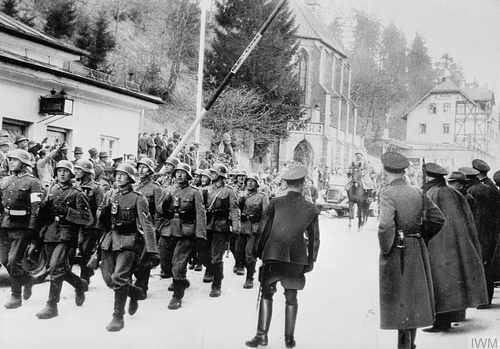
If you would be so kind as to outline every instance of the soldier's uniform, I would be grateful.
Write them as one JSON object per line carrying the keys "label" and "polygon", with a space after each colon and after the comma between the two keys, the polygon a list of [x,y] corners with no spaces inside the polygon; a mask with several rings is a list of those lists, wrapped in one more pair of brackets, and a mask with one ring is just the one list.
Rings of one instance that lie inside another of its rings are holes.
{"label": "soldier's uniform", "polygon": [[129,164],[122,164],[117,167],[116,171],[126,172],[131,182],[122,188],[113,189],[106,193],[103,204],[98,215],[100,222],[106,231],[101,244],[101,271],[106,285],[114,290],[115,294],[113,319],[107,327],[108,331],[120,331],[124,325],[123,318],[127,296],[131,298],[128,311],[132,316],[137,310],[137,300],[145,298],[142,289],[131,284],[131,276],[138,263],[140,258],[145,258],[155,264],[152,260],[157,258],[157,252],[153,222],[149,211],[147,199],[141,194],[133,190],[134,177],[135,169]]}
{"label": "soldier's uniform", "polygon": [[89,204],[89,208],[92,214],[93,222],[88,224],[81,228],[78,241],[78,245],[81,256],[81,260],[80,264],[81,272],[80,277],[90,283],[90,279],[94,274],[94,269],[87,267],[87,265],[101,236],[102,230],[98,225],[97,218],[97,210],[102,203],[104,196],[104,190],[102,186],[97,183],[92,179],[93,169],[91,162],[86,160],[80,159],[75,162],[75,168],[80,168],[85,172],[91,174],[82,178],[82,181],[77,181],[76,187],[82,190],[82,191],[86,196]]}
{"label": "soldier's uniform", "polygon": [[[36,316],[42,319],[51,318],[58,315],[57,307],[60,297],[63,281],[70,283],[75,289],[76,294],[75,301],[78,306],[82,305],[85,299],[84,293],[88,290],[88,283],[70,271],[69,258],[78,243],[78,235],[82,226],[92,223],[93,219],[85,194],[70,181],[66,183],[56,183],[49,190],[48,196],[41,201],[40,208],[40,217],[47,220],[43,226],[40,233],[44,238],[44,247],[47,258],[51,281],[47,306]],[[56,165],[56,172],[61,168],[70,170],[74,177],[73,166],[69,161],[63,160]]]}
{"label": "soldier's uniform", "polygon": [[209,274],[211,270],[213,274],[212,290],[210,294],[211,297],[218,297],[221,293],[221,285],[223,277],[223,256],[228,244],[231,232],[236,233],[240,231],[240,210],[238,206],[238,200],[234,190],[227,187],[224,181],[218,180],[227,176],[227,169],[223,164],[215,163],[210,171],[216,173],[219,178],[207,189],[207,244],[203,256],[204,264]]}
{"label": "soldier's uniform", "polygon": [[496,193],[500,195],[500,192],[498,188],[494,182],[487,176],[487,174],[490,170],[490,166],[484,161],[480,159],[474,159],[472,162],[472,167],[478,171],[480,172],[478,176],[480,180],[480,182],[492,188]]}
{"label": "soldier's uniform", "polygon": [[[181,186],[179,183],[176,190],[163,196],[157,208],[158,212],[166,219],[160,229],[160,241],[167,240],[164,245],[168,245],[173,254],[172,261],[173,287],[174,295],[168,307],[170,309],[178,309],[181,305],[181,301],[184,295],[184,291],[189,285],[186,275],[188,262],[195,244],[204,244],[206,237],[206,216],[202,196],[198,189],[188,184]],[[180,163],[175,171],[185,171],[191,178],[189,165]]]}
{"label": "soldier's uniform", "polygon": [[240,192],[239,201],[241,212],[241,228],[236,243],[236,255],[238,256],[238,260],[243,261],[243,264],[247,272],[246,281],[243,287],[249,289],[253,287],[253,278],[255,271],[256,260],[252,253],[252,249],[255,233],[256,233],[262,217],[269,204],[269,200],[266,194],[258,191],[258,186],[259,184],[257,175],[252,175],[245,180],[245,183],[252,178],[257,184],[257,188],[253,191]]}
{"label": "soldier's uniform", "polygon": [[[25,286],[24,299],[28,299],[31,295],[32,278],[23,270],[22,262],[25,251],[30,239],[35,238],[37,234],[37,218],[43,190],[40,181],[24,169],[20,172],[4,177],[0,183],[1,209],[2,213],[1,218],[0,241],[0,261],[7,269],[9,273],[11,282],[11,299],[4,305],[8,309],[14,309],[22,305],[21,294],[23,282]],[[14,150],[8,155],[21,160],[27,166],[30,162],[30,158],[27,152],[20,150]]]}
{"label": "soldier's uniform", "polygon": [[[156,211],[156,206],[159,202],[162,192],[161,186],[149,176],[148,176],[146,180],[137,182],[133,185],[133,189],[146,197],[148,203],[149,211],[155,227],[155,238],[157,237],[158,225],[158,221]],[[144,295],[147,296],[148,287],[151,270],[149,263],[140,263],[134,273],[136,279],[135,286],[139,287],[144,291]],[[147,160],[143,158],[137,164],[137,166]],[[146,164],[150,169],[153,174],[154,168]],[[151,161],[151,166],[155,164]]]}

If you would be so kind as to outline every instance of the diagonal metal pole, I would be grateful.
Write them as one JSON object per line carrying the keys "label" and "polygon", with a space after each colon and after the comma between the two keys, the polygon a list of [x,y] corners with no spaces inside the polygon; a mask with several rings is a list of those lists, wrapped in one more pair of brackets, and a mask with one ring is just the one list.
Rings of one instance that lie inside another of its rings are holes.
{"label": "diagonal metal pole", "polygon": [[256,46],[271,23],[274,20],[278,13],[287,1],[288,0],[282,0],[273,11],[261,28],[251,41],[225,78],[212,97],[198,113],[196,118],[170,156],[177,156],[179,152],[187,142],[187,141],[203,118],[227,86],[231,80]]}

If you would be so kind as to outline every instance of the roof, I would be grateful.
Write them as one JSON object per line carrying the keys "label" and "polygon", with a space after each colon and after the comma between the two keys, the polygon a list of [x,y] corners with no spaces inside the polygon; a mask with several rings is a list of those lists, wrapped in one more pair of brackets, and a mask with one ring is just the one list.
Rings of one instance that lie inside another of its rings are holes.
{"label": "roof", "polygon": [[87,55],[90,54],[86,51],[65,43],[33,28],[23,23],[12,18],[4,13],[0,12],[0,31],[17,37],[36,42],[64,51],[79,55]]}
{"label": "roof", "polygon": [[430,92],[433,93],[448,93],[453,92],[460,93],[461,91],[459,87],[455,85],[452,81],[448,80],[445,80],[445,81],[438,85],[433,88]]}
{"label": "roof", "polygon": [[469,97],[475,101],[493,101],[493,105],[494,103],[494,93],[488,89],[486,88],[476,87],[478,88],[468,88],[464,89],[465,92]]}
{"label": "roof", "polygon": [[345,57],[348,57],[342,47],[329,32],[326,25],[316,17],[312,10],[301,0],[291,0],[289,3],[293,14],[295,15],[295,22],[298,28],[296,34],[298,37],[316,40],[320,41],[333,50]]}

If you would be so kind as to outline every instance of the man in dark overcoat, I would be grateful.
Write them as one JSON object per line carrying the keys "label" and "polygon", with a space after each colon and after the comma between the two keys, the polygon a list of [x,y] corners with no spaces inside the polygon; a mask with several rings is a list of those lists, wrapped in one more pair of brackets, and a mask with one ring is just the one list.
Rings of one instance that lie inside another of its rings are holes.
{"label": "man in dark overcoat", "polygon": [[472,167],[478,171],[480,172],[477,176],[480,182],[491,187],[491,188],[499,194],[500,194],[500,192],[498,188],[493,181],[489,178],[487,174],[490,170],[490,166],[483,160],[479,159],[474,159],[472,162]]}
{"label": "man in dark overcoat", "polygon": [[285,180],[289,189],[286,195],[272,199],[264,214],[256,233],[252,251],[255,258],[260,258],[263,262],[260,278],[261,288],[261,298],[259,309],[257,332],[254,338],[246,342],[248,347],[266,346],[268,342],[268,334],[272,313],[273,296],[276,291],[277,282],[280,281],[285,291],[285,344],[287,348],[293,348],[296,343],[294,337],[295,324],[298,310],[297,293],[305,287],[305,273],[312,271],[318,255],[320,242],[318,218],[319,213],[314,204],[305,200],[302,194],[307,173],[307,169],[302,166],[296,166],[283,174],[282,179]]}
{"label": "man in dark overcoat", "polygon": [[388,186],[380,194],[380,210],[378,236],[381,251],[379,261],[381,329],[393,329],[398,330],[398,349],[411,349],[415,347],[416,328],[432,325],[434,321],[434,302],[432,281],[427,249],[425,242],[431,236],[423,236],[419,226],[422,216],[424,199],[427,203],[427,212],[430,216],[444,219],[443,215],[427,196],[423,196],[421,189],[409,184],[404,177],[406,168],[410,165],[408,159],[399,153],[389,152],[382,155],[381,161],[384,167],[385,176]]}
{"label": "man in dark overcoat", "polygon": [[428,244],[429,258],[434,289],[436,318],[433,327],[423,330],[427,332],[438,332],[450,329],[453,318],[457,312],[461,312],[465,315],[465,308],[474,307],[488,303],[486,281],[482,264],[481,250],[479,244],[473,216],[465,197],[456,190],[447,186],[444,177],[448,173],[446,169],[434,163],[427,163],[426,168],[426,185],[428,197],[439,207],[445,217],[445,222],[440,232]]}

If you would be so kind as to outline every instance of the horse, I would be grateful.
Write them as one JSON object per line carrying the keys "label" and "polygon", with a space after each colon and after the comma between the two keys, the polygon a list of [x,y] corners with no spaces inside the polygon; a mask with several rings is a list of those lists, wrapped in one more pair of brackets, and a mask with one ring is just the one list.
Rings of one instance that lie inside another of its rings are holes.
{"label": "horse", "polygon": [[360,230],[366,222],[368,217],[368,212],[370,203],[368,201],[368,195],[365,191],[362,184],[361,179],[362,174],[360,169],[354,166],[351,170],[351,184],[347,192],[348,196],[349,204],[349,223],[348,228],[351,228],[351,222],[354,217],[354,204],[358,205],[357,206],[358,226],[358,230]]}

